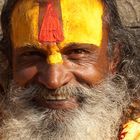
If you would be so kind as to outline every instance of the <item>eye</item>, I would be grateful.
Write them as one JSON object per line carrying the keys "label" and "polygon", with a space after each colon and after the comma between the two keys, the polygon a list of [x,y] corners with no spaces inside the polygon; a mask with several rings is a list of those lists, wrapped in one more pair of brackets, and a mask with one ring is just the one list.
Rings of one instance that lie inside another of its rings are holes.
{"label": "eye", "polygon": [[88,49],[84,48],[74,48],[67,50],[65,53],[65,54],[69,60],[76,61],[80,61],[84,59],[87,59],[89,57],[90,53],[90,51]]}
{"label": "eye", "polygon": [[24,58],[29,57],[46,57],[44,53],[37,51],[29,51],[22,53],[21,56],[23,58],[26,57]]}
{"label": "eye", "polygon": [[46,56],[43,52],[32,50],[27,50],[29,51],[25,50],[27,51],[22,52],[16,56],[16,63],[17,67],[21,68],[25,67],[23,68],[28,67],[29,67],[33,65],[35,65],[40,62],[44,62],[46,60]]}
{"label": "eye", "polygon": [[84,54],[89,52],[83,49],[75,49],[71,52],[77,54]]}
{"label": "eye", "polygon": [[85,49],[77,48],[78,49],[73,49],[68,51],[67,54],[71,55],[74,54],[80,54],[78,55],[83,54],[88,54],[89,52],[89,51]]}

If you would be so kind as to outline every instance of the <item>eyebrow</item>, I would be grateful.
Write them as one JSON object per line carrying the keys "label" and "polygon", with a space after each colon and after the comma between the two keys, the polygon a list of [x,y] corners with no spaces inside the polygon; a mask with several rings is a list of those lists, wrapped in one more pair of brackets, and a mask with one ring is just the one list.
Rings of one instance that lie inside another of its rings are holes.
{"label": "eyebrow", "polygon": [[70,43],[66,45],[65,45],[64,49],[68,49],[79,48],[87,48],[91,50],[95,50],[95,49],[99,48],[99,47],[93,44],[88,44],[84,43],[80,44],[82,43]]}
{"label": "eyebrow", "polygon": [[36,46],[38,45],[32,44],[32,45],[28,44],[24,46],[21,46],[17,49],[24,50],[28,49],[33,50],[41,50],[39,51],[43,50],[40,46],[40,48]]}
{"label": "eyebrow", "polygon": [[22,48],[39,48],[37,46],[39,45],[33,44],[27,44],[23,46],[19,46]]}
{"label": "eyebrow", "polygon": [[[78,48],[76,49],[80,48],[78,49],[82,48],[86,48],[92,51],[94,51],[98,49],[99,47],[93,44],[88,44],[84,43],[80,44],[82,43],[75,43],[74,42],[66,44],[64,47],[59,47],[59,44],[58,46],[60,49],[60,51],[67,51],[68,50]],[[26,49],[32,50],[41,51],[41,52],[45,50],[41,47],[38,47],[38,46],[34,44],[30,45],[32,44],[27,44],[27,45],[19,47],[20,50],[28,50]]]}

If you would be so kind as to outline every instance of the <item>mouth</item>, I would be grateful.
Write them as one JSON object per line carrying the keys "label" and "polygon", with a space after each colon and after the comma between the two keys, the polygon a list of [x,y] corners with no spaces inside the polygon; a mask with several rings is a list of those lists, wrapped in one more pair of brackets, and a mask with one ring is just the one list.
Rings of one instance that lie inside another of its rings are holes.
{"label": "mouth", "polygon": [[74,95],[73,97],[68,95],[62,94],[51,94],[47,95],[44,95],[40,97],[36,97],[35,100],[36,103],[40,106],[44,108],[54,109],[55,110],[60,110],[58,109],[63,110],[71,110],[77,108],[79,106],[78,103],[77,99]]}
{"label": "mouth", "polygon": [[43,96],[44,99],[53,101],[58,100],[59,101],[63,100],[67,100],[71,98],[69,95],[62,94],[58,94],[52,95],[50,94],[46,96]]}

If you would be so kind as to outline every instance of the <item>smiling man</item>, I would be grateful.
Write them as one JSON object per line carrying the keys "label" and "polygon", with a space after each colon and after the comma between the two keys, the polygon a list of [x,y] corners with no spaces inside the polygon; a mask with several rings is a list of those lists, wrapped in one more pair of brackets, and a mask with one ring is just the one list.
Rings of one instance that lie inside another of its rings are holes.
{"label": "smiling man", "polygon": [[[98,0],[36,0],[9,0],[6,3],[2,13],[3,38],[1,43],[9,60],[11,76],[8,90],[5,99],[5,111],[6,117],[2,124],[2,128],[1,135],[3,140],[61,140],[117,140],[124,124],[131,118],[127,112],[132,104],[133,90],[136,89],[135,83],[132,85],[131,79],[136,79],[133,73],[135,69],[132,64],[134,53],[131,45],[129,41],[129,35],[122,27],[119,20],[116,9],[115,2]],[[120,139],[130,137],[127,129],[123,129]]]}

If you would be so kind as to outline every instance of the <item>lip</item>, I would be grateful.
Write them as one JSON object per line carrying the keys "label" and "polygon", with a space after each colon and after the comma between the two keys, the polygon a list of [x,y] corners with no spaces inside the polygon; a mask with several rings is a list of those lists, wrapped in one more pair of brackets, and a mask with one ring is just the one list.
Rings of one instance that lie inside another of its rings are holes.
{"label": "lip", "polygon": [[77,101],[76,97],[72,97],[68,99],[62,100],[47,100],[43,98],[40,99],[36,97],[35,99],[35,103],[36,101],[38,105],[42,107],[56,110],[62,109],[60,110],[71,110],[77,108],[79,106]]}

